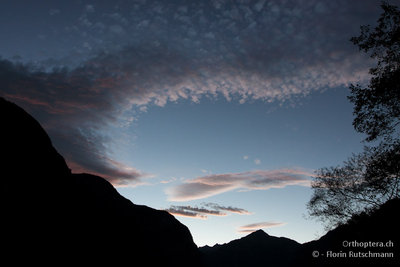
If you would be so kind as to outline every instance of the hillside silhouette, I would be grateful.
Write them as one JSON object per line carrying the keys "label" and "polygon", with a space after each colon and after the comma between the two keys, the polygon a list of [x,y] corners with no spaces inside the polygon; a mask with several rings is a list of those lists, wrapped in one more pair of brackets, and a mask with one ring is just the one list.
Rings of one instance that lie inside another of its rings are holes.
{"label": "hillside silhouette", "polygon": [[274,266],[366,266],[381,266],[398,264],[400,239],[398,230],[399,220],[397,214],[400,207],[400,199],[394,199],[386,203],[370,214],[363,214],[355,216],[347,223],[332,230],[317,240],[302,244],[286,238],[270,236],[260,229],[242,238],[223,245],[207,246],[199,248],[201,253],[204,266]]}
{"label": "hillside silhouette", "polygon": [[64,159],[53,147],[49,137],[37,121],[17,105],[0,98],[1,134],[1,152],[2,156],[1,171],[2,182],[1,191],[1,207],[2,229],[1,237],[3,262],[11,262],[15,265],[38,264],[56,266],[60,264],[110,264],[115,265],[144,263],[148,265],[162,264],[169,266],[186,266],[188,262],[199,263],[197,248],[188,229],[167,212],[153,209],[145,206],[136,205],[120,195],[110,183],[101,177],[89,174],[72,174]]}
{"label": "hillside silhouette", "polygon": [[[303,244],[286,238],[271,236],[260,230],[226,244],[197,248],[188,229],[167,212],[135,204],[120,195],[110,183],[101,177],[89,174],[72,174],[64,159],[53,147],[50,139],[38,122],[20,107],[0,97],[1,139],[1,211],[2,225],[1,229],[2,259],[15,265],[35,264],[56,266],[62,264],[84,265],[109,264],[113,266],[125,265],[162,266],[341,266],[366,265],[379,266],[398,263],[400,241],[398,228],[399,220],[397,216],[400,206],[400,199],[391,200],[369,214],[361,214],[353,217],[349,222],[332,230],[317,240]],[[363,256],[349,257],[350,251]]]}
{"label": "hillside silhouette", "polygon": [[[400,199],[392,199],[385,203],[378,209],[368,214],[364,213],[358,215],[354,215],[346,224],[341,225],[327,233],[318,240],[313,241],[303,244],[298,254],[296,261],[306,266],[325,266],[329,265],[340,266],[346,265],[350,266],[359,265],[363,266],[367,265],[374,266],[391,265],[398,264],[400,252],[400,234],[399,230],[400,220],[398,214],[400,207]],[[318,251],[319,257],[312,257],[313,251]],[[346,257],[340,256],[345,254]]]}
{"label": "hillside silhouette", "polygon": [[294,255],[300,249],[301,245],[295,241],[287,238],[270,236],[262,230],[258,230],[240,239],[232,241],[224,245],[216,245],[212,247],[207,246],[199,248],[202,254],[203,262],[205,266],[295,266],[294,258],[287,255]]}

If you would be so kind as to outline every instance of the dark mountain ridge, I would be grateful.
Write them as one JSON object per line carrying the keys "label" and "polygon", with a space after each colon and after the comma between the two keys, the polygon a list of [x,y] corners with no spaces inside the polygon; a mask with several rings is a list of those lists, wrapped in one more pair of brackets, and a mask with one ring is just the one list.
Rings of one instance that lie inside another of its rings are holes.
{"label": "dark mountain ridge", "polygon": [[116,265],[129,263],[150,265],[159,264],[170,266],[186,266],[187,262],[198,263],[198,250],[188,229],[167,212],[153,209],[145,206],[136,205],[120,195],[110,183],[101,177],[89,174],[72,174],[64,159],[53,147],[50,139],[38,122],[17,105],[0,98],[1,144],[1,171],[2,183],[1,187],[2,251],[3,260],[16,264],[35,264],[56,265],[63,263],[111,264]]}
{"label": "dark mountain ridge", "polygon": [[203,262],[205,266],[291,266],[293,258],[287,257],[288,254],[293,254],[299,249],[301,245],[295,241],[287,238],[270,236],[262,230],[258,230],[240,239],[235,240],[223,245],[216,245],[212,247],[202,247],[200,248],[203,258]]}
{"label": "dark mountain ridge", "polygon": [[369,214],[362,214],[355,216],[348,222],[330,231],[317,240],[301,244],[289,239],[270,236],[260,229],[240,239],[232,241],[226,244],[211,247],[207,246],[199,248],[205,266],[330,266],[381,266],[398,264],[400,249],[399,219],[397,214],[400,209],[400,199],[395,199],[388,202]]}
{"label": "dark mountain ridge", "polygon": [[[303,265],[323,266],[332,265],[337,266],[341,265],[343,266],[366,265],[377,266],[398,264],[400,249],[400,232],[398,228],[400,224],[398,213],[400,209],[400,199],[392,199],[385,203],[379,208],[370,213],[364,213],[354,216],[345,224],[341,225],[325,234],[320,239],[303,244],[299,252],[296,260],[305,264]],[[312,257],[314,251],[319,252]]]}

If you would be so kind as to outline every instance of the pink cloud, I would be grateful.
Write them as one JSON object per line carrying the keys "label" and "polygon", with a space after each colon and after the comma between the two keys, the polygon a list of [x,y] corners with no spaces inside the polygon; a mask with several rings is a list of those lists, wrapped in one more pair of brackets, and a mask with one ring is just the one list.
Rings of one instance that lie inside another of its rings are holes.
{"label": "pink cloud", "polygon": [[310,186],[310,177],[315,175],[305,171],[293,169],[283,169],[281,170],[258,170],[240,173],[217,174],[198,177],[192,180],[188,180],[182,184],[167,189],[166,192],[170,201],[187,201],[205,198],[219,194],[237,189],[256,190],[267,190],[273,188],[283,188],[290,185],[305,186]]}
{"label": "pink cloud", "polygon": [[250,233],[256,231],[260,229],[264,229],[273,227],[277,227],[285,225],[287,223],[279,222],[257,222],[259,223],[255,223],[242,226],[238,228],[238,232],[243,233]]}
{"label": "pink cloud", "polygon": [[151,175],[142,172],[134,168],[124,164],[120,162],[115,161],[108,158],[104,158],[101,167],[95,166],[95,168],[91,168],[87,166],[83,166],[76,162],[72,160],[67,160],[68,166],[72,169],[74,173],[90,173],[95,175],[102,176],[115,186],[118,187],[122,187],[129,186],[133,187],[142,184],[141,179],[151,177]]}

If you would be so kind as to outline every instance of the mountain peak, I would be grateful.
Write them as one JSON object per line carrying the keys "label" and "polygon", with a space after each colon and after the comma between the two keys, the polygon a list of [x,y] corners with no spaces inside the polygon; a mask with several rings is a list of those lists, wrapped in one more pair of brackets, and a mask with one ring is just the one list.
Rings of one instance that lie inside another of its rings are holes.
{"label": "mountain peak", "polygon": [[271,236],[269,235],[264,231],[260,229],[259,230],[252,232],[246,236],[245,236],[240,239],[251,240],[258,240],[260,241],[265,240],[271,238]]}
{"label": "mountain peak", "polygon": [[285,238],[281,238],[268,235],[267,233],[260,229],[260,230],[255,231],[246,236],[223,245],[215,246],[212,248],[201,248],[203,255],[203,259],[206,266],[287,266],[291,266],[290,264],[291,258],[287,255],[294,255],[301,245],[295,241]]}
{"label": "mountain peak", "polygon": [[261,229],[258,230],[253,232],[248,235],[248,236],[257,237],[255,236],[260,237],[264,237],[269,236],[266,232]]}

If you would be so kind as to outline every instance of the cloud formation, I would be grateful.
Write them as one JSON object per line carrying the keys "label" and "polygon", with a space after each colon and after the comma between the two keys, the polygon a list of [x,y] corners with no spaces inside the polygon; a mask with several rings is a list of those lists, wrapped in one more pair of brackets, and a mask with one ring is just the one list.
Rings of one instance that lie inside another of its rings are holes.
{"label": "cloud formation", "polygon": [[[4,60],[0,60],[0,95],[22,106],[39,119],[49,133],[55,146],[66,158],[73,170],[86,171],[109,177],[114,183],[127,184],[136,182],[147,176],[133,167],[116,161],[112,149],[116,137],[106,133],[123,132],[125,127],[131,123],[134,115],[153,105],[161,106],[181,100],[200,102],[203,97],[221,98],[242,103],[255,100],[285,103],[318,91],[367,80],[369,63],[348,41],[351,36],[358,33],[359,25],[369,23],[379,10],[375,1],[277,1],[194,1],[121,1],[102,4],[94,2],[89,5],[77,6],[67,12],[52,6],[47,8],[54,19],[62,14],[71,14],[61,24],[47,23],[41,31],[46,32],[49,40],[53,31],[56,39],[66,47],[56,47],[61,56],[55,59],[42,58],[42,64],[17,63]],[[202,192],[198,197],[220,193],[239,187],[249,188],[250,184],[242,183],[211,185],[203,181],[183,184],[186,191]],[[55,45],[49,42],[48,47],[41,43],[41,50],[55,51]]]}
{"label": "cloud formation", "polygon": [[88,172],[103,176],[116,185],[133,185],[149,175],[123,163],[114,160],[108,148],[112,142],[111,137],[105,134],[100,130],[115,125],[116,121],[121,121],[121,112],[114,107],[112,99],[107,97],[103,87],[96,85],[96,80],[77,69],[73,71],[61,70],[55,70],[51,72],[45,72],[30,66],[17,64],[4,60],[0,60],[0,72],[1,96],[20,105],[34,115],[46,130],[50,136],[54,145],[66,159],[69,166],[74,172]]}
{"label": "cloud formation", "polygon": [[254,190],[267,190],[273,188],[281,188],[292,185],[305,186],[309,186],[310,182],[309,177],[314,175],[312,174],[301,170],[289,169],[283,169],[281,170],[257,170],[240,173],[233,173],[209,175],[195,178],[195,179],[185,181],[184,183],[173,187],[167,188],[166,192],[170,201],[187,201],[205,198],[237,189]]}
{"label": "cloud formation", "polygon": [[202,205],[204,205],[207,207],[214,209],[214,210],[225,211],[232,213],[246,215],[252,214],[250,212],[244,209],[239,208],[230,206],[222,206],[218,204],[214,203],[202,203]]}
{"label": "cloud formation", "polygon": [[261,222],[245,225],[238,228],[238,232],[243,233],[250,233],[256,231],[260,229],[264,229],[274,227],[282,226],[286,224],[287,223],[279,222],[271,222],[267,221],[269,222]]}
{"label": "cloud formation", "polygon": [[188,217],[202,219],[207,219],[208,216],[226,216],[230,213],[245,215],[251,214],[250,212],[244,209],[229,206],[227,207],[223,206],[213,203],[202,203],[202,207],[192,206],[176,206],[174,205],[165,210],[173,215],[178,216]]}

